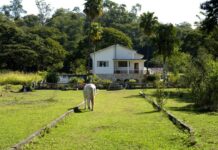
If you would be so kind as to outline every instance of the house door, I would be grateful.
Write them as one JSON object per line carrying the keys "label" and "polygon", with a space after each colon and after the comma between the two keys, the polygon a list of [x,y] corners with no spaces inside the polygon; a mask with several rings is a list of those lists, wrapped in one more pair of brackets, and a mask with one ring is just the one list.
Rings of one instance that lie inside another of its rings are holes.
{"label": "house door", "polygon": [[134,63],[134,73],[139,73],[139,63]]}

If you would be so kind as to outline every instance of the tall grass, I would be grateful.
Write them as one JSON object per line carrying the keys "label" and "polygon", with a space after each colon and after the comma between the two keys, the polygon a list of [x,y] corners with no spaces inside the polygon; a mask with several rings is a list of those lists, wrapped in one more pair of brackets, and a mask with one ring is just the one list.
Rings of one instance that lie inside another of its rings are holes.
{"label": "tall grass", "polygon": [[22,84],[22,85],[24,84],[28,84],[32,82],[36,82],[42,80],[43,80],[44,77],[39,73],[31,73],[15,72],[0,72],[0,85],[10,84],[17,85]]}

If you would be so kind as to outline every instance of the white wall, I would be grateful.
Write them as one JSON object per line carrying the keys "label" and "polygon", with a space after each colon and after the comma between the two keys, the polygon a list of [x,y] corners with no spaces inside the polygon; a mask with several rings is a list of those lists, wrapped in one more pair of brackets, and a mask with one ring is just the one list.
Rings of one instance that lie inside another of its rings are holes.
{"label": "white wall", "polygon": [[[98,51],[100,52],[95,53],[95,58],[93,53],[92,56],[91,55],[93,62],[93,73],[96,74],[113,74],[114,72],[114,65],[113,61],[114,57],[114,48],[112,47],[110,47],[102,51]],[[98,61],[107,61],[109,62],[109,66],[107,67],[98,67],[97,64]]]}

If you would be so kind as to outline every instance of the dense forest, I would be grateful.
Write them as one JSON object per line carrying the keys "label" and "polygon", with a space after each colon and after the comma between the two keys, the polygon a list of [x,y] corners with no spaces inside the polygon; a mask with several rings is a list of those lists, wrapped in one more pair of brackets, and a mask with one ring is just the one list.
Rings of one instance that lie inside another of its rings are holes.
{"label": "dense forest", "polygon": [[[87,0],[85,5],[85,9],[81,10],[77,7],[71,9],[57,9],[51,16],[51,6],[44,0],[36,0],[36,4],[39,11],[39,15],[26,15],[26,11],[22,8],[22,0],[11,0],[11,4],[7,5],[1,6],[0,12],[0,69],[15,70],[29,72],[42,71],[52,69],[67,73],[82,74],[86,73],[90,62],[89,57],[89,53],[113,44],[120,44],[127,46],[136,50],[143,55],[147,61],[146,66],[162,66],[162,62],[167,62],[170,71],[178,72],[183,72],[186,64],[192,58],[198,58],[199,53],[210,54],[210,59],[215,60],[218,56],[217,52],[218,46],[217,9],[217,0],[211,0],[204,3],[200,6],[206,18],[196,22],[196,29],[192,28],[191,24],[185,22],[176,25],[160,23],[154,13],[150,12],[142,13],[140,4],[135,4],[129,12],[125,4],[118,4],[110,0],[98,1],[99,12],[90,12],[89,6],[94,6]],[[160,57],[161,53],[164,57]]]}

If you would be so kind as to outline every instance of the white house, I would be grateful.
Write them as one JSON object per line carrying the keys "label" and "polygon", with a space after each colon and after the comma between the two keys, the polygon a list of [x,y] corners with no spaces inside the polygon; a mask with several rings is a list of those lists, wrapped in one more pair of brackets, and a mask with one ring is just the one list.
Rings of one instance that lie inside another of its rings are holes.
{"label": "white house", "polygon": [[90,55],[92,59],[92,73],[97,75],[102,78],[107,79],[116,80],[120,80],[124,81],[130,79],[135,79],[139,81],[141,81],[144,77],[145,72],[144,69],[144,64],[145,60],[143,59],[143,55],[142,55],[138,53],[134,50],[128,48],[118,44],[99,50],[95,53],[91,53]]}

